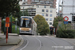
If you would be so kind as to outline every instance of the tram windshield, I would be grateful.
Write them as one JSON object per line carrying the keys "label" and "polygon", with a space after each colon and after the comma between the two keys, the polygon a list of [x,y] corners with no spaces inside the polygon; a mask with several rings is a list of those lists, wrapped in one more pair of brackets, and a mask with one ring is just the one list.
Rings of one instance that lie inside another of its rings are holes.
{"label": "tram windshield", "polygon": [[22,18],[21,23],[21,27],[23,27],[30,28],[31,26],[31,19],[27,18]]}

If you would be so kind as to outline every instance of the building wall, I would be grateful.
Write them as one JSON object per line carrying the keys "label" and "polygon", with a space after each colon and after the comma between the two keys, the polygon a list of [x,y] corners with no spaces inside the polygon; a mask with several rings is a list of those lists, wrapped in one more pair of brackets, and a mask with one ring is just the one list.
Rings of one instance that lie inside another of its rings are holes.
{"label": "building wall", "polygon": [[19,2],[21,6],[23,3],[24,1],[25,3],[26,4],[37,4],[38,3],[43,4],[47,4],[51,5],[51,8],[56,8],[56,0],[22,0]]}
{"label": "building wall", "polygon": [[[52,25],[54,20],[54,19],[56,16],[56,9],[52,8],[49,7],[51,6],[46,6],[46,8],[43,7],[45,6],[39,6],[39,8],[36,8],[36,16],[38,14],[42,15],[45,19],[49,19],[47,20],[46,20],[49,25],[49,27],[54,26]],[[41,11],[44,10],[44,12]],[[48,12],[45,11],[49,10],[48,11]],[[48,16],[45,15],[48,14]],[[52,15],[52,16],[49,15],[53,14]],[[49,20],[52,19],[52,21]],[[49,24],[52,23],[51,25]],[[53,12],[50,12],[51,11]]]}
{"label": "building wall", "polygon": [[[46,20],[48,22],[50,28],[52,26],[54,19],[56,17],[56,9],[55,8],[50,8],[50,5],[45,5],[45,6],[44,5],[23,5],[19,7],[21,8],[21,11],[23,11],[23,7],[24,7],[24,9],[32,9],[32,8],[35,9],[35,12],[31,12],[31,13],[35,13],[36,16],[37,14],[42,15]],[[44,12],[41,11],[44,10]],[[51,26],[50,23],[52,23]],[[48,11],[47,13],[46,11]],[[28,10],[28,11],[30,11]],[[47,16],[47,15],[49,15]],[[49,19],[47,20],[47,19]],[[29,13],[30,13],[30,12]]]}
{"label": "building wall", "polygon": [[63,4],[62,7],[63,5],[62,9],[63,17],[68,16],[69,18],[69,20],[67,20],[72,22],[72,16],[75,16],[75,15],[70,14],[73,13],[75,13],[75,0],[63,0]]}

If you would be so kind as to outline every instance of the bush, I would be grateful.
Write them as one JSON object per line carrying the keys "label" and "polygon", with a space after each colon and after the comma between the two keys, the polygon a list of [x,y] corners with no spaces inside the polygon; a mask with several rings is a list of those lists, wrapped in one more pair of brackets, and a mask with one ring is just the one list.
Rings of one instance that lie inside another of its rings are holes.
{"label": "bush", "polygon": [[65,38],[75,38],[75,30],[57,30],[57,32],[56,37]]}
{"label": "bush", "polygon": [[12,27],[12,33],[16,33],[19,34],[19,27],[17,26],[17,30],[15,30],[15,27],[16,25],[13,24]]}
{"label": "bush", "polygon": [[44,17],[40,15],[36,15],[34,18],[34,19],[37,24],[37,29],[41,36],[42,35],[46,35],[47,33],[51,33],[50,32],[49,26]]}

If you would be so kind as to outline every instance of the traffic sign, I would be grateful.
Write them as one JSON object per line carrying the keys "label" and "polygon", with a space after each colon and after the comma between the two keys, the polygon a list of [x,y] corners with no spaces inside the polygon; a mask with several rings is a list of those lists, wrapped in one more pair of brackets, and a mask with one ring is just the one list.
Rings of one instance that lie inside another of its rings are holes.
{"label": "traffic sign", "polygon": [[9,27],[11,25],[9,23],[5,23],[5,27]]}
{"label": "traffic sign", "polygon": [[69,19],[66,15],[64,18],[64,21],[68,21]]}
{"label": "traffic sign", "polygon": [[6,22],[9,23],[10,19],[9,21],[9,17],[6,17]]}
{"label": "traffic sign", "polygon": [[64,21],[64,24],[68,24],[68,21]]}
{"label": "traffic sign", "polygon": [[10,22],[9,24],[10,20],[9,17],[6,17],[6,20],[5,27],[7,27],[6,36],[6,44],[8,40],[8,28],[10,24]]}

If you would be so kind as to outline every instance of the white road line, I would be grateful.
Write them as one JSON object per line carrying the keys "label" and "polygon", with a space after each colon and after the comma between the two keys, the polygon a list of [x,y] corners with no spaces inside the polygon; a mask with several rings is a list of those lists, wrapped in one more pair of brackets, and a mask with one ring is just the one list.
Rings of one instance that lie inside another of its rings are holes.
{"label": "white road line", "polygon": [[[53,40],[51,41],[56,45],[57,45]],[[52,39],[49,37],[48,37],[48,38]],[[57,48],[54,49],[57,50]]]}
{"label": "white road line", "polygon": [[27,41],[27,43],[24,47],[19,50],[21,50],[25,49],[29,43],[29,41]]}
{"label": "white road line", "polygon": [[36,39],[40,42],[40,46],[38,50],[42,49],[41,48],[41,42],[37,37]]}

